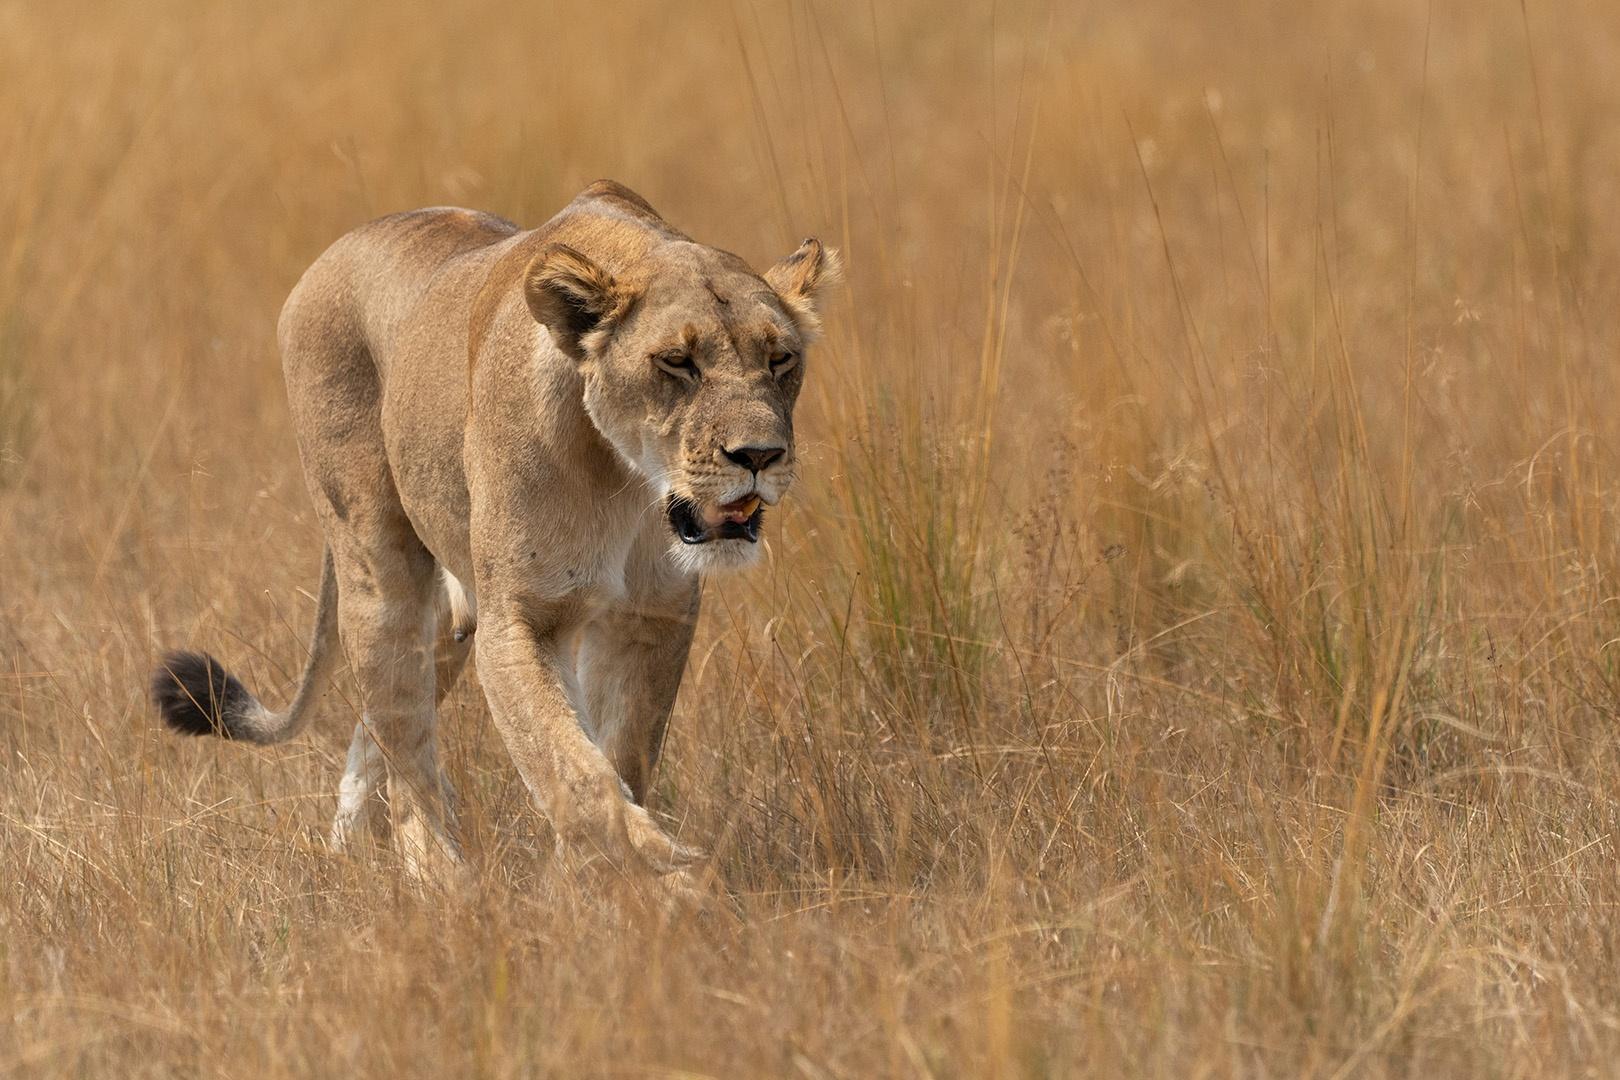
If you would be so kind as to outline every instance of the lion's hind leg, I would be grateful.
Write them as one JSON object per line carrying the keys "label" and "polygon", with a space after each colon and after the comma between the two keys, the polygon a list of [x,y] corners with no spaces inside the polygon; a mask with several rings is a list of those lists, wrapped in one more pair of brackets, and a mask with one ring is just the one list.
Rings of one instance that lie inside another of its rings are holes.
{"label": "lion's hind leg", "polygon": [[438,635],[437,563],[416,534],[395,490],[379,432],[355,431],[351,425],[342,441],[322,433],[304,445],[309,485],[331,549],[337,584],[337,630],[358,688],[362,717],[352,739],[332,837],[340,845],[372,826],[380,812],[376,792],[385,787],[392,843],[411,873],[426,880],[455,878],[461,861],[449,789],[439,765],[436,731],[436,641]]}
{"label": "lion's hind leg", "polygon": [[[344,849],[359,836],[368,835],[380,839],[389,833],[388,803],[384,795],[388,774],[388,760],[365,720],[356,724],[348,751],[331,838],[334,847]],[[443,572],[444,586],[437,599],[434,656],[435,710],[454,686],[471,652],[473,623],[471,601],[454,578]],[[440,775],[440,796],[452,802],[454,792],[447,778]]]}
{"label": "lion's hind leg", "polygon": [[[380,746],[361,720],[348,746],[348,757],[337,797],[337,815],[332,822],[332,846],[342,849],[362,835],[381,840],[390,832],[387,799],[381,794],[390,772]],[[447,570],[440,571],[444,586],[437,602],[437,631],[433,650],[434,706],[444,703],[473,650],[473,635],[478,617],[471,596]],[[449,778],[440,781],[445,790],[450,790]]]}
{"label": "lion's hind leg", "polygon": [[402,553],[402,558],[388,558],[393,553],[370,550],[365,559],[339,559],[340,589],[339,627],[363,700],[362,730],[355,735],[362,752],[349,756],[358,782],[345,785],[346,804],[340,802],[339,816],[364,804],[376,787],[378,757],[382,761],[394,847],[415,877],[437,881],[454,877],[461,861],[449,787],[439,765],[435,723],[434,608],[430,590],[433,582],[432,563],[425,551]]}

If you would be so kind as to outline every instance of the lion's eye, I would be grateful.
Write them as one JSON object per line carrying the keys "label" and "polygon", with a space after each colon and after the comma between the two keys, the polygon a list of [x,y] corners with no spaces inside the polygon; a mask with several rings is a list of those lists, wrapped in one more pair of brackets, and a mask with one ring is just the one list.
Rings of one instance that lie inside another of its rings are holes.
{"label": "lion's eye", "polygon": [[798,360],[798,354],[789,350],[778,349],[772,352],[769,359],[770,366],[773,374],[780,376],[790,370]]}
{"label": "lion's eye", "polygon": [[669,374],[684,379],[692,379],[698,377],[699,371],[691,355],[683,350],[673,350],[652,355],[652,360],[655,365]]}

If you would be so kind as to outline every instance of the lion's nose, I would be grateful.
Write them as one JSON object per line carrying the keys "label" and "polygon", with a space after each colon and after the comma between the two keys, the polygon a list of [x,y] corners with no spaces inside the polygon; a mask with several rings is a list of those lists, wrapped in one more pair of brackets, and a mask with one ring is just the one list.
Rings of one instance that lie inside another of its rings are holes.
{"label": "lion's nose", "polygon": [[722,449],[722,454],[731,462],[756,474],[760,472],[781,458],[786,452],[786,447],[765,447],[746,446],[733,449]]}

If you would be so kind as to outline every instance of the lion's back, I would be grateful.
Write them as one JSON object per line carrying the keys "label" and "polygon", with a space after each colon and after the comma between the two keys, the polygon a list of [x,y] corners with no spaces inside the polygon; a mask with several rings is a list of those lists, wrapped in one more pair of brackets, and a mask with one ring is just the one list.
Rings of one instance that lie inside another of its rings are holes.
{"label": "lion's back", "polygon": [[285,301],[277,329],[284,359],[291,359],[313,341],[321,344],[323,353],[344,347],[364,347],[375,356],[386,353],[398,331],[436,278],[448,267],[519,232],[519,226],[496,215],[453,207],[436,207],[397,213],[373,220],[344,234],[310,265]]}

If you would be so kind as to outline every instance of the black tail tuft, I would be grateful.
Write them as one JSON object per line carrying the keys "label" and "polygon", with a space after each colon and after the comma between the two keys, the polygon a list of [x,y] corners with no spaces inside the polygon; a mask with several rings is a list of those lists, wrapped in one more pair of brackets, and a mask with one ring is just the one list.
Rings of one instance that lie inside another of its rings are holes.
{"label": "black tail tuft", "polygon": [[218,735],[225,738],[235,738],[239,734],[232,729],[232,720],[243,717],[255,701],[244,686],[211,657],[201,653],[177,651],[165,655],[151,682],[151,694],[167,725],[178,732],[193,735]]}

